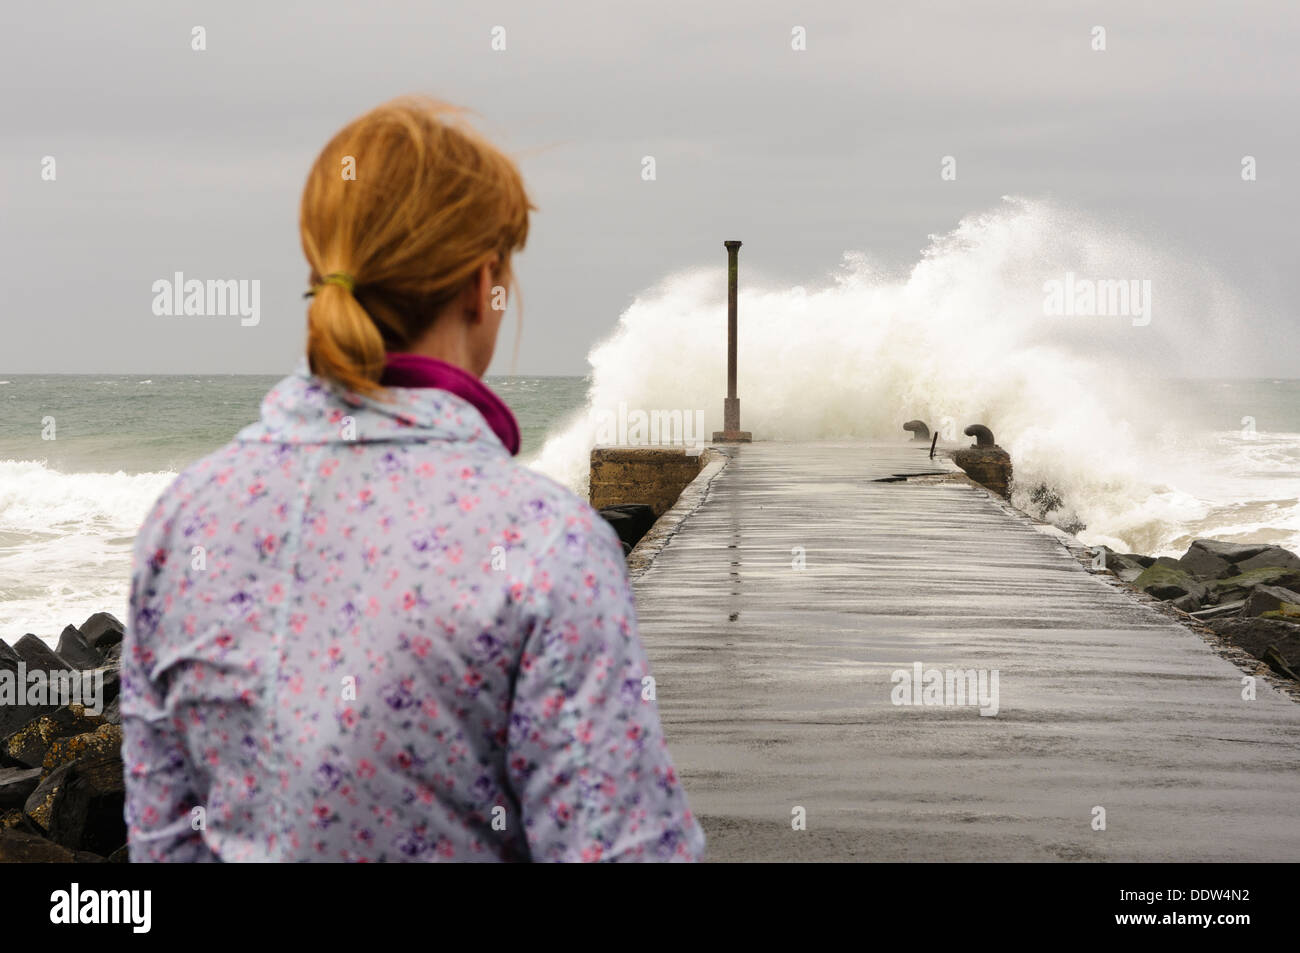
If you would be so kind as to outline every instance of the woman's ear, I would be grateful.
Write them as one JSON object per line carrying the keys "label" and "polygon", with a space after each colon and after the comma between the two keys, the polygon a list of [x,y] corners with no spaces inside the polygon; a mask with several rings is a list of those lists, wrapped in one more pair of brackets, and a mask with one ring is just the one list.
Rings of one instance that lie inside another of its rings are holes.
{"label": "woman's ear", "polygon": [[[480,267],[475,280],[470,286],[474,289],[471,294],[472,302],[469,307],[467,317],[473,323],[479,323],[499,309],[493,307],[498,303],[498,288],[502,297],[506,293],[500,279],[500,265],[495,257]],[[499,310],[504,311],[505,300],[501,300]]]}

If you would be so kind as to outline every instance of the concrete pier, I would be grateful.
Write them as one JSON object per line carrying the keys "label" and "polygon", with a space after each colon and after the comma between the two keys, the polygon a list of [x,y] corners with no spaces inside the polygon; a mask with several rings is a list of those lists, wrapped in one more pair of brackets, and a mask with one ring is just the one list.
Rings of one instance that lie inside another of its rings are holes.
{"label": "concrete pier", "polygon": [[[653,667],[669,746],[715,860],[1146,861],[1290,861],[1300,858],[1300,705],[1257,677],[1254,701],[1243,700],[1243,670],[1203,637],[1082,566],[1061,544],[972,483],[875,482],[895,475],[956,468],[914,446],[756,443],[728,448],[729,464],[706,472],[666,519],[653,560],[635,576],[642,633]],[[999,671],[999,708],[991,718],[971,706],[906,706],[891,702],[894,671],[925,668]],[[807,829],[792,829],[802,810]]]}

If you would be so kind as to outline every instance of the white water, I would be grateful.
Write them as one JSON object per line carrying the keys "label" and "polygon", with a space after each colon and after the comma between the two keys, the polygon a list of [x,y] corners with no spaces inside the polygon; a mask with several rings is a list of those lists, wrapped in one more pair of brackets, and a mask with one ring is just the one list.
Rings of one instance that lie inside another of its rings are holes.
{"label": "white water", "polygon": [[[841,270],[816,288],[769,288],[741,262],[739,387],[743,427],[762,439],[901,438],[901,423],[919,417],[956,442],[967,423],[985,423],[1012,456],[1019,488],[1015,502],[1029,510],[1028,490],[1042,481],[1057,489],[1067,505],[1050,517],[1064,524],[1084,523],[1083,541],[1150,554],[1180,554],[1195,536],[1276,541],[1300,552],[1300,406],[1281,416],[1257,389],[1214,384],[1196,409],[1172,397],[1160,377],[1207,376],[1239,357],[1243,305],[1202,263],[1184,261],[1128,234],[1043,203],[1007,199],[1002,208],[964,220],[951,234],[935,238],[918,263],[904,275],[881,274],[863,254],[846,254]],[[707,433],[721,428],[721,398],[725,381],[725,279],[720,268],[676,274],[632,303],[611,337],[592,350],[590,404],[547,442],[532,464],[576,489],[583,487],[593,435],[590,416],[619,408],[704,410]],[[1097,279],[1150,279],[1153,303],[1150,324],[1136,327],[1132,317],[1049,317],[1044,314],[1044,283],[1068,272]],[[1253,437],[1231,429],[1247,414],[1259,418]],[[1208,425],[1202,406],[1208,401],[1225,424]]]}
{"label": "white water", "polygon": [[[0,624],[6,625],[0,636],[10,642],[29,630],[53,642],[65,624],[79,624],[96,611],[109,611],[125,622],[131,540],[157,497],[176,475],[172,473],[62,473],[34,461],[0,461]],[[20,624],[24,631],[9,631],[9,624]]]}

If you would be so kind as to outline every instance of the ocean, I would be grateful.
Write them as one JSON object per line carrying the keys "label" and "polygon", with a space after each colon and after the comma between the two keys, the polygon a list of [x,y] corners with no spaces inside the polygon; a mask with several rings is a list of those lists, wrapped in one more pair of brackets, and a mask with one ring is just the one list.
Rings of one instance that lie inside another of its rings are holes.
{"label": "ocean", "polygon": [[[78,624],[95,611],[125,612],[132,536],[151,504],[181,468],[220,446],[256,416],[260,400],[277,378],[256,376],[11,376],[0,382],[0,636],[10,642],[29,631],[53,641],[66,623]],[[1085,452],[1035,472],[1010,442],[1019,481],[1046,480],[1063,499],[1063,510],[1046,516],[1087,523],[1082,537],[1127,551],[1179,555],[1196,535],[1242,541],[1269,541],[1300,550],[1300,380],[1163,381],[1163,390],[1176,393],[1200,427],[1166,434],[1149,445],[1153,479],[1134,480],[1134,460],[1111,460],[1110,481],[1095,481],[1098,460]],[[565,480],[580,493],[592,428],[582,437],[591,381],[577,377],[490,378],[489,384],[512,406],[521,424],[522,459]],[[1248,407],[1259,422],[1253,432],[1240,424]],[[54,440],[42,440],[43,420],[53,417]],[[856,436],[830,428],[806,438]],[[747,418],[746,424],[764,436],[764,421]],[[901,431],[891,434],[855,434],[861,437],[904,436]],[[1021,506],[1034,510],[1022,487]],[[567,446],[571,459],[557,456]],[[1033,457],[1032,444],[1020,451]]]}
{"label": "ocean", "polygon": [[[1084,543],[1151,555],[1180,555],[1196,537],[1275,543],[1300,553],[1300,381],[1290,376],[1213,376],[1243,354],[1288,347],[1285,341],[1255,341],[1249,310],[1206,268],[1044,203],[1012,199],[933,240],[914,267],[894,275],[855,252],[815,287],[792,286],[741,270],[739,379],[742,426],[763,440],[903,439],[902,422],[919,417],[957,446],[966,424],[985,423],[1011,455],[1015,470],[1014,504],[1076,533]],[[125,613],[132,536],[155,498],[182,467],[221,445],[256,416],[260,399],[277,378],[240,376],[6,376],[0,378],[0,637],[10,641],[29,631],[49,639],[98,610]],[[501,377],[488,380],[521,420],[523,461],[584,494],[590,450],[601,424],[659,411],[696,422],[705,435],[720,428],[725,378],[725,280],[721,266],[677,273],[635,298],[606,339],[589,352],[587,377]],[[1150,286],[1141,318],[1056,316],[1044,305],[1043,288],[1074,274],[1139,277]]]}
{"label": "ocean", "polygon": [[[11,643],[29,631],[53,642],[66,624],[79,624],[95,611],[110,611],[125,621],[131,545],[136,529],[159,494],[185,466],[228,442],[239,429],[256,420],[261,400],[278,376],[6,375],[0,382],[0,603],[0,638]],[[536,455],[552,425],[581,409],[587,388],[583,377],[490,377],[489,384],[515,411],[521,430],[521,456]]]}

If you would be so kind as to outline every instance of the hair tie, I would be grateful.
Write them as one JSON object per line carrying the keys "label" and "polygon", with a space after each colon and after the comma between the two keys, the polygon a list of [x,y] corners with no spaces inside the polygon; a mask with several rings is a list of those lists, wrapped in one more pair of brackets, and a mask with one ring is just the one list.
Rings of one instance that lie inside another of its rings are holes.
{"label": "hair tie", "polygon": [[315,286],[310,290],[304,294],[304,297],[312,297],[322,289],[326,284],[334,284],[344,288],[347,292],[352,293],[356,283],[354,277],[345,273],[332,273],[323,277],[321,283]]}

